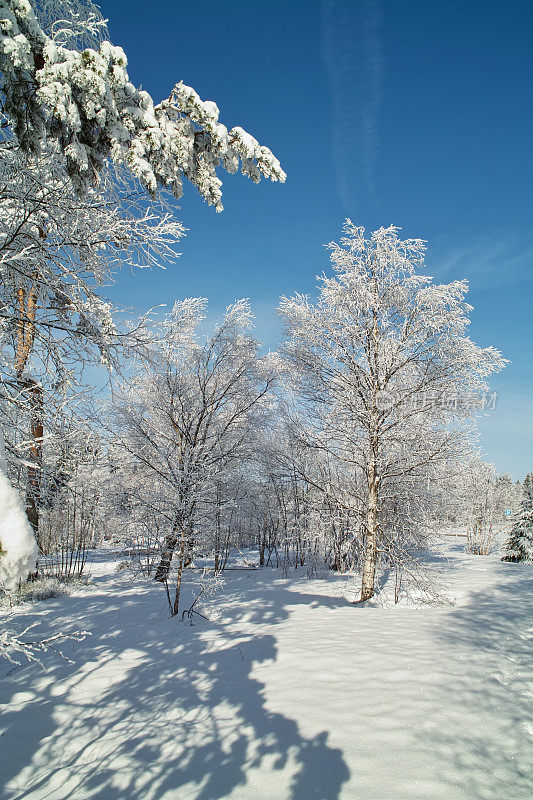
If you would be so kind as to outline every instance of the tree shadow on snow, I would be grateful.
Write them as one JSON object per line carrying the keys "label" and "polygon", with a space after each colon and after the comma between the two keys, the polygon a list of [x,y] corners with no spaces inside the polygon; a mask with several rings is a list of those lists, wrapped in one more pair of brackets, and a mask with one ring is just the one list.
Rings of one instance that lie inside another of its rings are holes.
{"label": "tree shadow on snow", "polygon": [[299,603],[345,605],[344,601],[286,590],[256,576],[253,586],[242,579],[244,598],[241,613],[249,621],[266,625],[256,633],[217,623],[192,629],[168,618],[158,589],[121,588],[116,594],[103,582],[81,595],[50,601],[15,619],[11,627],[21,628],[36,618],[41,622],[40,634],[87,629],[93,633],[82,645],[68,640],[61,650],[76,662],[70,665],[46,655],[46,671],[34,666],[22,668],[3,680],[1,692],[7,707],[2,719],[0,773],[4,780],[4,798],[96,798],[100,800],[164,800],[219,800],[231,796],[254,799],[278,797],[296,800],[336,800],[349,773],[340,750],[330,747],[326,730],[313,737],[302,736],[295,721],[267,709],[261,681],[251,674],[254,666],[276,662],[275,624],[288,617],[288,606]]}

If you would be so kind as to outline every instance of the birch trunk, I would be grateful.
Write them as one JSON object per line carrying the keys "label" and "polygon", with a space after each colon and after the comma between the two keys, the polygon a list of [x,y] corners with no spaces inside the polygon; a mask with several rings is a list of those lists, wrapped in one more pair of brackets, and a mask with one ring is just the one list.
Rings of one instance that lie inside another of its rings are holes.
{"label": "birch trunk", "polygon": [[364,549],[363,568],[361,592],[361,602],[368,600],[374,595],[375,577],[378,552],[378,472],[379,442],[379,413],[377,405],[377,393],[379,389],[378,342],[376,319],[374,315],[374,324],[372,330],[370,353],[371,372],[373,383],[370,418],[369,439],[369,462],[367,468],[368,496],[368,505],[366,517],[366,532]]}
{"label": "birch trunk", "polygon": [[159,565],[156,571],[154,578],[157,581],[163,582],[167,579],[174,551],[178,541],[178,533],[180,520],[178,515],[174,522],[171,533],[166,536],[165,539]]}
{"label": "birch trunk", "polygon": [[378,551],[378,495],[375,471],[370,478],[369,485],[369,500],[366,521],[366,530],[361,593],[361,602],[371,598],[374,594],[375,577]]}
{"label": "birch trunk", "polygon": [[181,526],[178,571],[176,582],[176,590],[173,608],[172,612],[172,616],[177,616],[179,609],[179,604],[183,569],[185,565],[185,551],[187,538],[184,526]]}
{"label": "birch trunk", "polygon": [[26,384],[29,396],[30,408],[30,449],[32,461],[32,465],[28,467],[28,476],[26,488],[26,515],[32,527],[37,541],[39,542],[39,511],[41,488],[43,428],[43,409],[42,388],[34,381],[29,379]]}

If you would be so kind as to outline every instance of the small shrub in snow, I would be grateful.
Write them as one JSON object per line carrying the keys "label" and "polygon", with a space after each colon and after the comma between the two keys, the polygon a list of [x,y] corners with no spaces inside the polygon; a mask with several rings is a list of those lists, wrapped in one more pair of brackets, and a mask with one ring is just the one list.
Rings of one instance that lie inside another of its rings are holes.
{"label": "small shrub in snow", "polygon": [[53,577],[46,577],[42,579],[28,582],[22,585],[18,594],[22,602],[38,602],[68,594],[69,590],[66,584]]}
{"label": "small shrub in snow", "polygon": [[36,579],[23,582],[19,584],[15,591],[9,591],[5,585],[0,586],[3,590],[0,595],[0,607],[11,607],[23,603],[34,603],[62,596],[68,594],[80,585],[86,585],[87,581],[80,579],[67,579],[50,576],[45,576]]}

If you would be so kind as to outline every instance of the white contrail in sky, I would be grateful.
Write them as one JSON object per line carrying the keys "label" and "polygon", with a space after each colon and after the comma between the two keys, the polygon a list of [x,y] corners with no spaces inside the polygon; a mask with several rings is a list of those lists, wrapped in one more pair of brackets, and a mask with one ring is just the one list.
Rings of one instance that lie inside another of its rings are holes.
{"label": "white contrail in sky", "polygon": [[382,100],[383,68],[383,52],[381,32],[381,9],[377,0],[322,0],[322,54],[329,78],[332,96],[332,148],[338,191],[348,216],[361,208],[361,192],[374,194],[373,177],[378,151],[378,118]]}
{"label": "white contrail in sky", "polygon": [[508,286],[531,279],[533,272],[533,238],[529,233],[518,230],[508,230],[500,229],[481,237],[465,239],[458,243],[449,236],[442,236],[431,241],[429,245],[427,262],[429,272],[434,271],[440,280],[468,279],[472,289],[487,289]]}

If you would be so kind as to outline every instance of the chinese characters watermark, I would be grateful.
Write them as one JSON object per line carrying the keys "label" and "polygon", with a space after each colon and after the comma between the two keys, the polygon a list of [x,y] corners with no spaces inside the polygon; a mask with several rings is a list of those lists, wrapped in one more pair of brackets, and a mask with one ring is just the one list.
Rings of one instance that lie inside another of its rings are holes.
{"label": "chinese characters watermark", "polygon": [[495,410],[498,398],[498,392],[455,392],[451,393],[426,391],[413,393],[404,397],[399,397],[393,392],[382,390],[376,394],[376,402],[378,410],[383,412],[390,411],[395,408],[413,411],[431,409],[447,410],[451,412],[482,411]]}

